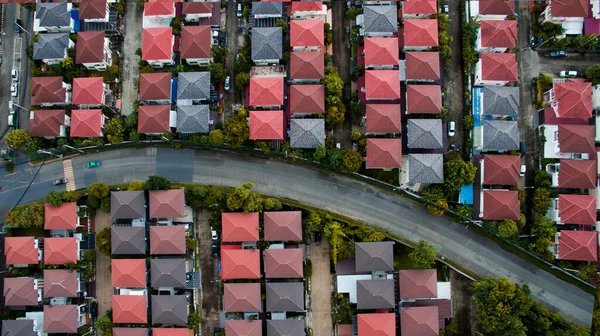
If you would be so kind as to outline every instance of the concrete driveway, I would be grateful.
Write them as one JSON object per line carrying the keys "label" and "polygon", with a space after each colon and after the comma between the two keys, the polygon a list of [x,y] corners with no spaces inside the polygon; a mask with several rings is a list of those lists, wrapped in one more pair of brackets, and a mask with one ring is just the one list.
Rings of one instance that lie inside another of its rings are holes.
{"label": "concrete driveway", "polygon": [[567,57],[561,58],[553,58],[549,57],[549,53],[543,52],[538,52],[539,72],[549,75],[558,76],[560,71],[567,70],[574,70],[580,72],[584,72],[586,68],[599,63],[598,54],[589,54],[569,53]]}

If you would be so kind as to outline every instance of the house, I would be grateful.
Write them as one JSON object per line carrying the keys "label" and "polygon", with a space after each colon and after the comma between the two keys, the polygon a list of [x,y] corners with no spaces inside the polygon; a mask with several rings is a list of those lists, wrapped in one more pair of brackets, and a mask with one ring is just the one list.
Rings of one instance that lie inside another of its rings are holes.
{"label": "house", "polygon": [[520,178],[520,165],[521,161],[519,155],[483,155],[483,159],[480,160],[480,171],[482,171],[482,184],[487,185],[515,185],[519,184]]}
{"label": "house", "polygon": [[282,57],[282,27],[257,27],[252,30],[251,55],[252,61],[257,65],[279,64],[279,61]]}
{"label": "house", "polygon": [[301,319],[284,319],[282,320],[267,320],[267,335],[280,336],[305,336],[305,322]]}
{"label": "house", "polygon": [[485,20],[480,22],[480,25],[478,29],[476,44],[476,50],[483,52],[493,52],[502,53],[510,49],[516,49],[517,29],[517,20]]}
{"label": "house", "polygon": [[260,270],[260,250],[224,249],[222,247],[221,254],[221,276],[222,280],[249,279],[258,279],[261,277]]}
{"label": "house", "polygon": [[252,140],[284,140],[286,136],[284,126],[285,120],[283,111],[250,111],[249,122],[249,138]]}
{"label": "house", "polygon": [[395,100],[400,99],[401,95],[400,91],[399,72],[398,70],[366,70],[365,75],[365,86],[363,89],[365,92],[366,100]]}
{"label": "house", "polygon": [[79,272],[75,271],[54,269],[55,270],[44,270],[43,273],[43,294],[44,298],[58,297],[71,298],[77,298],[81,290],[80,286],[81,282]]}
{"label": "house", "polygon": [[91,31],[87,32],[81,32],[77,33],[76,55],[75,60],[76,64],[81,64],[89,70],[105,71],[108,67],[112,65],[112,52],[110,49],[110,40],[105,35],[105,31]]}
{"label": "house", "polygon": [[552,206],[547,215],[558,224],[589,225],[596,225],[596,195],[559,194],[558,198],[552,198]]}
{"label": "house", "polygon": [[549,0],[540,17],[541,24],[547,22],[562,25],[564,35],[583,35],[584,19],[589,16],[589,10],[592,2],[588,0]]}
{"label": "house", "polygon": [[44,239],[44,261],[45,265],[55,265],[76,264],[80,257],[79,244],[77,238],[71,237],[53,237]]}
{"label": "house", "polygon": [[482,52],[479,60],[476,65],[475,81],[474,85],[497,85],[501,86],[506,85],[511,82],[518,82],[518,66],[515,53],[496,53]]}
{"label": "house", "polygon": [[507,20],[509,16],[514,16],[515,12],[515,0],[480,0],[478,1],[473,1],[469,2],[471,18],[475,18],[479,20]]}
{"label": "house", "polygon": [[400,270],[398,275],[399,279],[399,296],[402,301],[406,300],[429,299],[438,297],[437,278],[437,273],[436,269],[425,269],[421,270]]}
{"label": "house", "polygon": [[263,336],[262,327],[262,320],[225,320],[225,329],[226,335],[239,336]]}
{"label": "house", "polygon": [[146,295],[112,295],[112,321],[116,324],[147,324],[147,316],[148,304]]}
{"label": "house", "polygon": [[293,83],[319,83],[324,76],[324,52],[290,52],[289,80]]}
{"label": "house", "polygon": [[401,133],[401,112],[399,104],[366,104],[366,134],[373,134]]}
{"label": "house", "polygon": [[[254,19],[277,18],[281,18],[283,15],[283,7],[281,2],[258,2],[252,3],[251,10],[251,15]],[[254,35],[254,29],[253,32]]]}
{"label": "house", "polygon": [[595,189],[597,182],[597,171],[596,160],[577,160],[561,159],[559,163],[547,164],[546,171],[552,176],[552,187],[576,189]]}
{"label": "house", "polygon": [[207,105],[182,105],[177,107],[177,132],[184,134],[198,133],[202,133],[206,134],[209,133],[211,124],[209,106]]}
{"label": "house", "polygon": [[[112,287],[119,288],[144,288],[147,286],[146,275],[146,259],[111,259],[111,279]],[[160,259],[153,259],[150,261],[158,260],[162,260]]]}
{"label": "house", "polygon": [[34,329],[34,320],[26,319],[22,319],[18,320],[2,320],[2,336],[33,336],[38,335]]}
{"label": "house", "polygon": [[292,51],[320,51],[325,45],[324,21],[320,20],[290,20],[290,44],[292,48]]}
{"label": "house", "polygon": [[397,18],[398,11],[396,5],[390,5],[370,6],[363,6],[364,21],[363,28],[365,37],[382,36],[396,36],[398,32],[398,16]]}
{"label": "house", "polygon": [[139,101],[148,104],[170,104],[171,98],[171,82],[172,80],[170,72],[161,72],[157,73],[146,73],[140,74],[139,91]]}
{"label": "house", "polygon": [[7,265],[25,265],[38,264],[38,260],[41,260],[41,255],[38,249],[38,241],[33,237],[4,237],[4,253]]}
{"label": "house", "polygon": [[325,123],[323,119],[290,119],[290,146],[293,148],[315,148],[325,145]]}
{"label": "house", "polygon": [[284,282],[282,283],[270,282],[266,284],[266,312],[301,312],[305,311],[304,282]]}
{"label": "house", "polygon": [[173,54],[174,38],[171,27],[159,27],[157,28],[144,28],[142,38],[142,60],[146,61],[153,67],[161,68],[166,65],[174,65]]}
{"label": "house", "polygon": [[549,125],[547,124],[540,127],[539,131],[545,138],[543,156],[545,158],[588,159],[595,154],[595,149],[594,139],[595,135],[595,127],[592,125]]}
{"label": "house", "polygon": [[557,259],[564,260],[573,260],[598,262],[598,233],[595,231],[578,231],[562,230],[557,234],[558,244],[556,254]]}
{"label": "house", "polygon": [[79,224],[79,218],[77,214],[77,202],[66,202],[57,207],[54,206],[48,203],[44,203],[44,230],[75,230]]}
{"label": "house", "polygon": [[139,106],[138,113],[138,132],[146,134],[162,134],[170,131],[170,105],[146,105],[142,106]]}
{"label": "house", "polygon": [[[149,336],[149,329],[147,328],[132,328],[134,327],[120,328],[114,327],[113,326],[112,331],[113,336]],[[159,328],[153,328],[153,334],[156,329],[161,329]],[[172,335],[177,335],[174,331]],[[170,330],[175,330],[174,328]]]}
{"label": "house", "polygon": [[82,317],[79,307],[75,305],[53,305],[51,306],[45,305],[43,311],[43,332],[49,334],[61,333],[64,334],[72,334],[77,333],[77,329],[81,326],[85,325],[87,323],[82,323]]}
{"label": "house", "polygon": [[185,230],[184,226],[167,226],[162,225],[158,226],[150,226],[150,255],[182,255],[186,253],[185,236]]}
{"label": "house", "polygon": [[289,114],[295,117],[316,114],[325,114],[325,91],[323,85],[315,85],[305,84],[303,85],[289,85]]}
{"label": "house", "polygon": [[141,226],[131,227],[119,226],[111,228],[111,254],[136,255],[146,255],[146,239],[145,228]]}
{"label": "house", "polygon": [[481,199],[481,209],[479,217],[485,220],[494,220],[499,221],[507,219],[514,220],[520,220],[520,201],[518,197],[518,191],[504,190],[482,190],[483,196]]}
{"label": "house", "polygon": [[308,19],[312,19],[327,20],[327,6],[323,5],[322,1],[313,1],[301,2],[297,1],[291,3],[291,12],[290,19],[301,20]]}
{"label": "house", "polygon": [[145,197],[143,191],[113,191],[111,194],[111,211],[110,216],[114,219],[128,219],[145,218]]}
{"label": "house", "polygon": [[264,251],[265,278],[304,278],[303,267],[304,258],[302,249],[298,248],[283,248],[279,249],[273,248],[269,248]]}
{"label": "house", "polygon": [[438,26],[437,19],[404,19],[403,23],[404,25],[404,51],[426,51],[438,47]]}
{"label": "house", "polygon": [[396,336],[396,319],[393,313],[377,313],[373,314],[358,314],[357,320],[358,328],[358,335],[369,335],[392,336]]}
{"label": "house", "polygon": [[400,308],[400,313],[401,331],[403,336],[423,336],[427,335],[434,336],[439,335],[440,325],[439,327],[438,311],[438,307],[434,306],[430,306],[428,307],[406,307]]}
{"label": "house", "polygon": [[375,279],[371,280],[357,280],[357,309],[393,309],[395,306],[395,284],[393,279]]}
{"label": "house", "polygon": [[374,37],[364,39],[364,47],[365,69],[393,69],[398,67],[399,56],[398,39],[394,38]]}
{"label": "house", "polygon": [[201,72],[182,72],[178,75],[177,98],[177,105],[187,105],[198,104],[203,101],[208,101],[210,98],[210,72],[206,71]]}
{"label": "house", "polygon": [[[209,2],[183,2],[182,12],[185,18],[185,21],[190,22],[198,22],[202,19],[208,19],[212,17],[213,7],[213,3]],[[186,26],[189,27],[196,27],[194,26]]]}
{"label": "house", "polygon": [[151,259],[151,288],[186,288],[186,270],[185,259]]}
{"label": "house", "polygon": [[258,212],[251,212],[249,213],[222,213],[222,242],[259,242],[259,216]]}
{"label": "house", "polygon": [[[181,29],[181,34],[180,57],[186,61],[190,65],[208,66],[212,62],[211,46],[212,48],[211,39],[211,30],[210,26],[183,26]],[[193,4],[191,3],[184,3],[184,8],[186,4]],[[208,3],[196,3],[204,5]]]}
{"label": "house", "polygon": [[105,117],[100,109],[93,109],[89,110],[72,110],[71,115],[72,119],[71,120],[70,137],[102,137],[103,135],[102,130],[104,126],[106,117]]}
{"label": "house", "polygon": [[109,22],[109,11],[108,2],[105,0],[95,0],[93,1],[81,1],[79,4],[79,10],[78,19],[85,22]]}
{"label": "house", "polygon": [[250,77],[249,92],[249,101],[248,105],[251,107],[274,108],[280,108],[284,102],[284,92],[283,77]]}
{"label": "house", "polygon": [[473,107],[475,111],[474,114],[478,114],[486,116],[510,116],[514,118],[518,117],[520,102],[520,95],[518,87],[498,86],[483,86],[483,87],[474,88],[474,102]]}
{"label": "house", "polygon": [[483,151],[497,151],[518,150],[520,145],[519,141],[520,137],[518,128],[518,124],[516,120],[485,120],[480,128],[482,133],[481,138],[482,144],[475,144],[475,146],[480,148]]}
{"label": "house", "polygon": [[152,323],[155,324],[183,325],[187,326],[188,316],[188,305],[186,302],[186,295],[153,295],[151,299],[152,303]]}
{"label": "house", "polygon": [[173,189],[171,190],[152,190],[149,194],[149,216],[152,218],[175,218],[184,216],[184,193],[183,189]]}
{"label": "house", "polygon": [[181,2],[174,0],[163,0],[159,1],[152,1],[144,3],[143,20],[143,28],[160,27],[168,27],[171,22],[175,17],[176,13],[175,2]]}
{"label": "house", "polygon": [[405,77],[407,81],[420,81],[431,82],[440,80],[441,76],[441,69],[439,56],[439,52],[413,51],[409,51],[405,53]]}
{"label": "house", "polygon": [[385,241],[387,242],[377,242],[355,243],[355,268],[356,272],[390,272],[394,270],[393,263],[393,248],[394,242]]}
{"label": "house", "polygon": [[65,114],[65,110],[35,110],[30,112],[29,126],[28,131],[31,136],[36,137],[44,137],[49,138],[62,137],[66,137],[66,126],[70,126],[70,118]]}
{"label": "house", "polygon": [[442,119],[407,119],[407,132],[406,136],[407,140],[407,147],[410,149],[439,149],[444,147],[444,143],[442,125]]}
{"label": "house", "polygon": [[10,309],[26,310],[26,306],[37,306],[42,296],[38,294],[38,280],[26,277],[18,277],[16,278],[4,278],[4,289],[3,293],[4,297],[4,306]]}
{"label": "house", "polygon": [[402,139],[378,138],[367,138],[366,151],[367,155],[366,160],[366,169],[391,169],[400,168],[402,164]]}
{"label": "house", "polygon": [[225,283],[223,287],[224,288],[223,295],[223,309],[226,313],[239,312],[263,312],[261,297],[261,288],[259,283]]}
{"label": "house", "polygon": [[410,185],[421,184],[438,184],[444,182],[444,167],[443,154],[409,154],[406,180]]}
{"label": "house", "polygon": [[441,89],[440,85],[426,85],[408,84],[406,88],[406,105],[407,103],[406,112],[408,114],[438,114],[442,112],[442,104]]}
{"label": "house", "polygon": [[402,19],[417,19],[430,18],[432,15],[437,14],[438,9],[437,0],[411,0],[409,1],[402,1]]}
{"label": "house", "polygon": [[31,105],[42,106],[60,106],[69,105],[71,102],[71,85],[64,83],[62,77],[33,77],[31,80]]}
{"label": "house", "polygon": [[555,123],[560,124],[562,120],[577,120],[587,125],[587,121],[592,117],[592,86],[590,82],[584,81],[568,81],[554,81],[552,89],[544,93],[544,98],[549,104],[545,112],[545,120],[549,119],[548,114],[554,111],[553,116],[557,119]]}
{"label": "house", "polygon": [[300,211],[264,211],[264,241],[293,241],[298,242],[303,240],[302,235],[302,219]]}
{"label": "house", "polygon": [[188,336],[190,330],[187,328],[154,328],[156,327],[152,328],[152,336]]}
{"label": "house", "polygon": [[34,44],[32,60],[41,60],[47,65],[54,65],[59,64],[62,60],[68,56],[67,49],[74,48],[75,46],[74,42],[69,37],[69,33],[49,33],[45,34],[40,34],[37,41]]}
{"label": "house", "polygon": [[72,105],[84,105],[88,108],[93,107],[99,107],[105,104],[105,92],[109,91],[108,85],[104,83],[102,77],[90,77],[86,78],[73,78],[73,92]]}
{"label": "house", "polygon": [[63,32],[70,33],[74,31],[74,21],[71,15],[72,4],[68,2],[63,2],[59,3],[36,3],[36,10],[34,14],[34,18],[33,29],[34,33],[52,33]]}

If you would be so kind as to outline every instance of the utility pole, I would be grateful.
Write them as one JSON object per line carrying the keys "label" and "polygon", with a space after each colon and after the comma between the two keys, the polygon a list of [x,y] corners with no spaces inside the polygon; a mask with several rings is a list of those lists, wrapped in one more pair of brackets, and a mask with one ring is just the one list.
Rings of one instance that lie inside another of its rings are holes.
{"label": "utility pole", "polygon": [[46,154],[58,157],[58,158],[62,158],[64,156],[61,154],[58,155],[51,152],[39,149],[37,151],[38,154]]}
{"label": "utility pole", "polygon": [[84,151],[80,149],[76,148],[66,144],[65,144],[62,146],[76,151],[77,151],[81,153],[84,153]]}

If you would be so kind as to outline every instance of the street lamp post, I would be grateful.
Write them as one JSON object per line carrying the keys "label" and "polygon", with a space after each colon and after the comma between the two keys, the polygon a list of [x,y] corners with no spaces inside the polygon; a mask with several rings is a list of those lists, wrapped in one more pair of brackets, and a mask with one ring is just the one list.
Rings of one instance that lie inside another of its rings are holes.
{"label": "street lamp post", "polygon": [[77,151],[81,153],[84,153],[84,151],[80,149],[76,148],[66,144],[65,144],[62,146],[76,151]]}
{"label": "street lamp post", "polygon": [[10,108],[10,104],[12,104],[12,105],[22,109],[23,110],[28,111],[29,113],[29,109],[25,108],[22,106],[16,103],[11,101],[7,101],[9,105],[9,110]]}
{"label": "street lamp post", "polygon": [[64,156],[61,154],[58,155],[51,152],[39,149],[37,151],[38,154],[46,154],[58,157],[58,158],[62,158]]}
{"label": "street lamp post", "polygon": [[22,26],[15,20],[14,24],[20,28],[32,38],[33,38],[33,35],[26,30],[28,29],[26,29]]}

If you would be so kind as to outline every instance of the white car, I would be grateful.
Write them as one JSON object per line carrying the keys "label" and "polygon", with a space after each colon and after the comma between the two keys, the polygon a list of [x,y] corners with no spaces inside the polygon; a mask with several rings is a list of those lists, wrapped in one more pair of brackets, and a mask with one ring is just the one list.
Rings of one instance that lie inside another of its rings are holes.
{"label": "white car", "polygon": [[19,79],[19,75],[18,70],[12,70],[11,73],[11,79],[14,81],[18,81]]}
{"label": "white car", "polygon": [[455,134],[455,123],[454,121],[450,121],[448,127],[448,135],[449,137],[453,137]]}
{"label": "white car", "polygon": [[577,71],[569,70],[564,70],[560,72],[560,77],[575,77],[579,74],[578,73]]}
{"label": "white car", "polygon": [[216,230],[214,230],[211,226],[211,234],[212,240],[217,241],[218,239],[218,234]]}
{"label": "white car", "polygon": [[525,176],[526,170],[526,165],[524,164],[523,163],[520,167],[520,175],[521,177]]}
{"label": "white car", "polygon": [[10,88],[11,92],[11,96],[13,97],[17,97],[18,95],[17,86],[16,84],[12,84]]}

